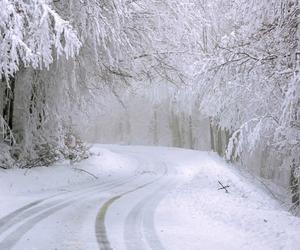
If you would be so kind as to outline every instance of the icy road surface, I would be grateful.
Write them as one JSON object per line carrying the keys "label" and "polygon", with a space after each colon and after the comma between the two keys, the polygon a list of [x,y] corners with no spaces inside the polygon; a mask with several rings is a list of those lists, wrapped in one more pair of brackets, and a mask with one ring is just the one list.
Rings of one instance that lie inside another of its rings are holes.
{"label": "icy road surface", "polygon": [[[23,250],[61,250],[118,249],[141,250],[148,249],[193,250],[220,249],[224,250],[263,249],[300,249],[300,220],[282,209],[278,203],[258,184],[248,176],[242,175],[232,166],[228,165],[212,153],[171,148],[151,147],[108,146],[98,145],[93,147],[90,159],[71,166],[64,162],[50,168],[39,168],[28,170],[0,170],[0,250],[18,249]],[[229,185],[228,193],[220,189],[219,180],[224,186]]]}

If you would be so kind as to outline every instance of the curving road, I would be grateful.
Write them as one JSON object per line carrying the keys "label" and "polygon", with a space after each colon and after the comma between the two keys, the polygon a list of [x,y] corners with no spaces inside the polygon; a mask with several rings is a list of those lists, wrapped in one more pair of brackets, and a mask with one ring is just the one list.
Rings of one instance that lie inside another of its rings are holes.
{"label": "curving road", "polygon": [[134,250],[153,249],[165,249],[160,241],[154,225],[154,214],[157,206],[167,193],[174,188],[177,182],[176,171],[163,161],[141,153],[127,150],[126,154],[137,159],[140,163],[138,168],[131,175],[123,176],[115,176],[106,180],[97,181],[83,188],[60,192],[51,196],[33,201],[26,205],[11,212],[0,219],[0,250],[20,249],[24,250],[45,249],[130,249]]}
{"label": "curving road", "polygon": [[[0,246],[0,250],[112,250],[164,250],[212,250],[219,249],[242,250],[298,250],[300,245],[300,219],[292,216],[280,207],[278,203],[257,182],[226,163],[212,153],[171,148],[106,146],[95,146],[96,155],[78,165],[85,171],[93,171],[99,178],[93,181],[81,171],[78,177],[70,167],[61,168],[36,169],[28,177],[20,170],[0,173]],[[21,180],[16,190],[21,190],[21,194],[1,191],[1,187],[9,189],[15,180]],[[220,189],[219,181],[229,187],[227,193]],[[69,183],[69,178],[74,182],[66,187],[64,183]],[[20,207],[26,199],[28,203]],[[40,190],[41,184],[45,190]],[[38,190],[30,188],[37,186]],[[17,176],[15,171],[22,175]],[[60,182],[55,181],[60,178]]]}

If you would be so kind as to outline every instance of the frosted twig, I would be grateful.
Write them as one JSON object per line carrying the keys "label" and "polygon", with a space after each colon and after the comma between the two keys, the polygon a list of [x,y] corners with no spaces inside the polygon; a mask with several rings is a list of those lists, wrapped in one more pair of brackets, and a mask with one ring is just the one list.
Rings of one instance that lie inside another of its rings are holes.
{"label": "frosted twig", "polygon": [[75,170],[86,173],[90,175],[96,179],[97,179],[99,178],[95,175],[83,169],[77,168],[72,168]]}

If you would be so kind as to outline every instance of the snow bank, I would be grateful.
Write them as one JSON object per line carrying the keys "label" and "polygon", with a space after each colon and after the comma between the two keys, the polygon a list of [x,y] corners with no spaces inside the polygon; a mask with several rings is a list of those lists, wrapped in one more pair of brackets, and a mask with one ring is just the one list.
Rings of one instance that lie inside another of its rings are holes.
{"label": "snow bank", "polygon": [[[180,167],[187,178],[185,183],[173,190],[159,206],[156,216],[156,225],[162,241],[167,249],[177,250],[186,249],[192,250],[205,249],[228,249],[232,250],[253,249],[292,249],[299,249],[300,243],[300,219],[293,216],[281,208],[279,203],[255,180],[246,174],[240,172],[232,166],[227,164],[213,153],[196,153],[190,152],[184,155],[190,157],[194,154],[193,160],[183,161]],[[229,186],[227,194],[224,190],[217,190],[221,187],[218,181]]]}

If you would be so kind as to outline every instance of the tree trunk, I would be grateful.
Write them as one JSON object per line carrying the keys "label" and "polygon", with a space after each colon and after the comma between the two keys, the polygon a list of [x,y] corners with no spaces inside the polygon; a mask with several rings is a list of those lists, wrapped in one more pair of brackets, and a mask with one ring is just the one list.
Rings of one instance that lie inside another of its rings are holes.
{"label": "tree trunk", "polygon": [[[15,86],[15,79],[10,77],[9,84],[5,89],[4,93],[4,97],[2,115],[10,130],[14,129],[13,128],[13,118],[14,106],[14,102],[15,92],[14,94]],[[4,135],[9,137],[11,135]],[[9,133],[9,131],[6,132]],[[12,143],[11,141],[10,143]]]}
{"label": "tree trunk", "polygon": [[300,204],[299,183],[299,178],[297,174],[297,171],[295,162],[294,161],[291,167],[290,185],[291,191],[292,205],[294,209],[299,208]]}
{"label": "tree trunk", "polygon": [[209,121],[210,127],[210,134],[211,148],[214,152],[215,150],[214,135],[214,133],[213,127],[212,120],[210,117]]}
{"label": "tree trunk", "polygon": [[188,126],[189,142],[189,147],[190,149],[194,149],[195,148],[193,128],[193,120],[192,115],[189,115],[188,118]]}
{"label": "tree trunk", "polygon": [[158,109],[155,105],[154,109],[153,118],[153,143],[154,145],[158,145],[159,141],[158,136],[158,116],[157,111]]}
{"label": "tree trunk", "polygon": [[[291,198],[294,210],[298,209],[299,213],[300,211],[300,177],[298,171],[299,166],[296,165],[295,160],[294,158],[293,161],[291,168],[290,183]],[[294,20],[296,27],[296,39],[297,43],[294,55],[294,77],[299,80],[300,68],[300,29],[299,25],[300,15],[300,1],[298,0],[292,0],[290,6],[293,6],[293,4],[296,4],[297,12],[296,10],[296,15]],[[297,111],[297,107],[294,112],[295,112],[295,119],[296,121],[298,116]],[[297,84],[300,84],[298,81]]]}

